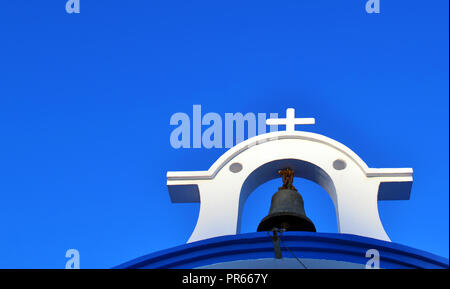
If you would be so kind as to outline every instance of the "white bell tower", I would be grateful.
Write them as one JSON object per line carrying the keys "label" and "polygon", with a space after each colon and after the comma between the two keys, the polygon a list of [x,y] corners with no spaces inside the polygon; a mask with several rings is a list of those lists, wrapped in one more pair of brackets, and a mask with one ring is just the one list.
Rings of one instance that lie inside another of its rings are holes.
{"label": "white bell tower", "polygon": [[377,202],[384,200],[408,200],[413,180],[411,168],[369,168],[362,159],[346,146],[323,135],[295,130],[295,124],[315,124],[315,118],[295,118],[295,109],[288,108],[285,119],[267,119],[267,125],[286,125],[286,130],[259,135],[251,138],[237,145],[226,152],[206,171],[191,171],[167,172],[167,184],[172,202],[200,202],[200,212],[196,226],[188,242],[226,235],[239,234],[241,218],[245,202],[250,194],[260,185],[267,181],[278,177],[277,171],[286,167],[293,168],[295,176],[308,179],[317,183],[327,191],[335,206],[339,232],[390,241],[384,229],[379,216]]}

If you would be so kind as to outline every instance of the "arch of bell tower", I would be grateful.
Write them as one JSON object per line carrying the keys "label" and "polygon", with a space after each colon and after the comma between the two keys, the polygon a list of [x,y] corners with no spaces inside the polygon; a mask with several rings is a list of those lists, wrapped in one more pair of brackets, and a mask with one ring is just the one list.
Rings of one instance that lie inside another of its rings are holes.
{"label": "arch of bell tower", "polygon": [[287,119],[268,119],[267,124],[285,124],[288,130],[269,133],[253,137],[237,145],[226,152],[206,171],[167,172],[167,184],[172,202],[200,202],[200,211],[196,226],[188,242],[226,235],[239,234],[241,217],[245,202],[250,194],[260,185],[276,177],[279,169],[289,167],[294,170],[295,176],[305,178],[317,183],[327,191],[334,203],[339,232],[364,236],[389,241],[390,240],[383,227],[378,212],[378,200],[408,200],[413,180],[411,168],[369,168],[358,155],[342,144],[325,136],[309,132],[295,131],[295,124],[314,124],[314,119],[295,119],[293,108],[287,110]]}

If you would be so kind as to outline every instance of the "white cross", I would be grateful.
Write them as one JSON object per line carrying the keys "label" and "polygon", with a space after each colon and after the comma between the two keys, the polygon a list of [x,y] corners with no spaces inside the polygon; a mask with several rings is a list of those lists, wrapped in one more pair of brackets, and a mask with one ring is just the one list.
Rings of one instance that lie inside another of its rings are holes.
{"label": "white cross", "polygon": [[266,122],[267,125],[286,125],[286,131],[291,132],[295,131],[295,125],[300,125],[315,124],[315,118],[295,118],[295,109],[293,108],[288,108],[286,111],[286,118],[284,119],[267,119]]}

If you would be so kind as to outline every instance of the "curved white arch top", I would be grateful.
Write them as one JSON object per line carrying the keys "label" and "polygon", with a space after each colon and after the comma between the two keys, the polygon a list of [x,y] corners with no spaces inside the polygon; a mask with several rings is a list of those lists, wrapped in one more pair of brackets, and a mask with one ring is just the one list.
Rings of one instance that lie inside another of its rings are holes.
{"label": "curved white arch top", "polygon": [[346,146],[325,136],[314,133],[290,130],[269,133],[253,137],[237,145],[226,152],[206,171],[191,171],[167,172],[167,184],[172,202],[201,202],[199,216],[195,229],[188,242],[196,241],[219,236],[239,233],[241,216],[246,199],[255,188],[269,180],[277,177],[277,170],[288,166],[295,170],[295,176],[309,179],[321,185],[329,194],[335,206],[339,232],[358,235],[390,241],[379,218],[377,200],[405,200],[409,199],[413,178],[412,168],[369,168],[361,158]]}
{"label": "curved white arch top", "polygon": [[332,139],[322,135],[314,133],[301,131],[288,132],[284,131],[279,131],[256,136],[246,140],[231,148],[218,159],[214,163],[207,171],[172,171],[167,172],[168,186],[170,181],[175,180],[188,180],[213,179],[220,169],[236,156],[248,149],[256,145],[271,141],[286,139],[300,139],[325,144],[343,153],[353,160],[364,173],[368,177],[385,177],[392,176],[396,177],[403,176],[407,176],[412,177],[413,172],[413,168],[369,168],[361,158],[348,147]]}

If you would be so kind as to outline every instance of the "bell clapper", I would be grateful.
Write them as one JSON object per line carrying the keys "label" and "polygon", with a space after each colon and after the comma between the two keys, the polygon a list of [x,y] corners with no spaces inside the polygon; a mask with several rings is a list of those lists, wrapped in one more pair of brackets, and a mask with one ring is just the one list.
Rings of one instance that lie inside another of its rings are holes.
{"label": "bell clapper", "polygon": [[281,259],[282,257],[281,247],[281,243],[280,238],[277,233],[278,233],[279,230],[276,228],[275,227],[272,231],[272,239],[274,248],[275,258],[277,259]]}

